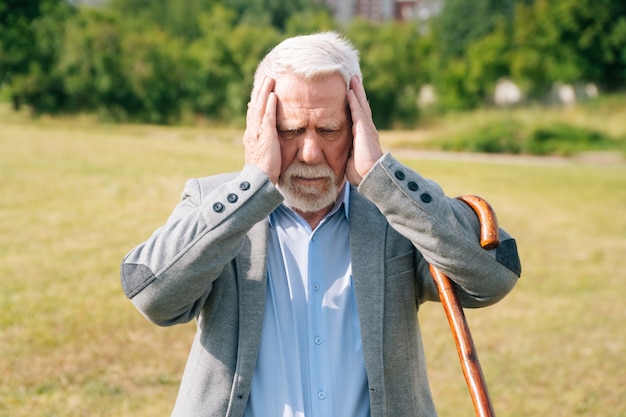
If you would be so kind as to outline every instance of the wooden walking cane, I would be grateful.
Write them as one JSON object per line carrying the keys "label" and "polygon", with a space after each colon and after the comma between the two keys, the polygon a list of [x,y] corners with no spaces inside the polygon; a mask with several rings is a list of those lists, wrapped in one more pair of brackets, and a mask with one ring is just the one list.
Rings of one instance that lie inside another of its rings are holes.
{"label": "wooden walking cane", "polygon": [[[494,412],[471,333],[460,302],[450,279],[435,267],[430,264],[430,270],[439,291],[440,299],[446,314],[456,345],[463,372],[472,400],[477,417],[495,417]],[[456,198],[468,204],[476,213],[480,222],[480,242],[482,247],[486,249],[495,249],[499,244],[499,232],[497,219],[494,210],[484,199],[471,195],[464,195]]]}

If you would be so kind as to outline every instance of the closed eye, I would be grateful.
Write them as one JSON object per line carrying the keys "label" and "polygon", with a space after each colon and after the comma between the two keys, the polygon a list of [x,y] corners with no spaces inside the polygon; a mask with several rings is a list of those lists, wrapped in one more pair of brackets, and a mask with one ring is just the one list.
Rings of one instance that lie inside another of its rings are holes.
{"label": "closed eye", "polygon": [[318,128],[317,131],[319,135],[328,140],[333,140],[341,135],[343,131],[342,129],[330,128]]}
{"label": "closed eye", "polygon": [[284,139],[292,139],[304,132],[304,128],[296,128],[292,129],[282,129],[278,130],[279,136]]}

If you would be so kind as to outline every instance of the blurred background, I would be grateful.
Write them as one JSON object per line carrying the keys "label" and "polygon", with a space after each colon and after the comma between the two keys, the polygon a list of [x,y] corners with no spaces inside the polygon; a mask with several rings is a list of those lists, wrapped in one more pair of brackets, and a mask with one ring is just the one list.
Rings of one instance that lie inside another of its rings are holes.
{"label": "blurred background", "polygon": [[378,127],[414,127],[430,115],[494,106],[567,105],[623,91],[626,80],[626,3],[619,0],[343,0],[185,0],[1,0],[0,5],[0,83],[2,100],[10,101],[15,110],[26,106],[37,114],[65,114],[93,112],[106,121],[141,122],[167,124],[192,123],[199,118],[224,123],[242,123],[254,70],[261,57],[284,37],[322,30],[341,30],[360,49],[364,78]]}
{"label": "blurred background", "polygon": [[[626,2],[622,0],[326,0],[0,0],[0,417],[169,416],[195,329],[193,324],[161,329],[147,322],[124,296],[119,281],[119,263],[126,252],[142,241],[166,220],[188,178],[238,170],[243,164],[242,135],[253,73],[260,58],[285,37],[331,29],[345,34],[360,51],[364,81],[383,146],[408,165],[441,184],[448,195],[480,194],[495,207],[502,225],[518,240],[524,273],[513,293],[488,309],[467,312],[498,416],[624,417],[626,369],[626,263]],[[428,303],[420,312],[433,395],[441,417],[462,417],[474,415],[446,320],[438,303]]]}

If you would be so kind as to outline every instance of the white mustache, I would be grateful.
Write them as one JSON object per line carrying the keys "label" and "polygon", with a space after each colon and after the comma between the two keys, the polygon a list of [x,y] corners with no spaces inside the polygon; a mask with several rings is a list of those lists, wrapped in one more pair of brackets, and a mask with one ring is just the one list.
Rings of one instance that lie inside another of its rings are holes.
{"label": "white mustache", "polygon": [[335,178],[334,173],[331,168],[327,165],[308,165],[300,163],[294,163],[288,167],[284,174],[285,178],[289,179],[295,177],[300,177],[312,179],[313,178],[327,178],[334,182]]}

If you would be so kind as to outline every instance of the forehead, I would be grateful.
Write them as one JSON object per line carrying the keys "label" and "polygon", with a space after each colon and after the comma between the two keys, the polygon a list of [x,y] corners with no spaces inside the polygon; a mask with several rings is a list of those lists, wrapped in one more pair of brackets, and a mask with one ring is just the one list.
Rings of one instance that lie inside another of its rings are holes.
{"label": "forehead", "polygon": [[278,100],[277,113],[277,120],[308,118],[312,116],[319,118],[344,120],[347,116],[346,111],[347,101],[345,80],[338,73],[323,78],[311,80],[307,80],[291,75],[283,76],[276,80],[275,91]]}

